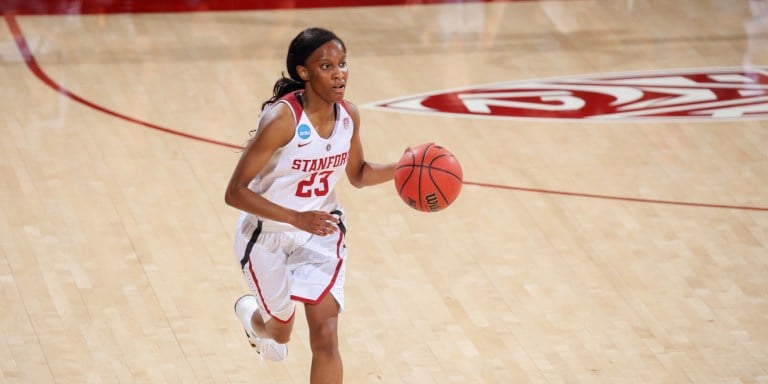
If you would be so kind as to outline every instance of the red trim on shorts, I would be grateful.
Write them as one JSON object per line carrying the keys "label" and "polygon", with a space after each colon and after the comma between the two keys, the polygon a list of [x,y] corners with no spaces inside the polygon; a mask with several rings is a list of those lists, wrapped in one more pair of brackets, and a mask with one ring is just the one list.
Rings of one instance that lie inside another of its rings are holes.
{"label": "red trim on shorts", "polygon": [[261,288],[257,279],[255,273],[252,268],[252,265],[249,261],[248,266],[249,272],[255,284],[260,298],[261,304],[263,304],[265,310],[268,315],[280,323],[286,324],[292,321],[295,315],[295,308],[294,310],[289,318],[285,320],[279,318],[274,315],[269,308],[262,294]]}
{"label": "red trim on shorts", "polygon": [[338,263],[333,276],[330,282],[323,292],[319,295],[317,299],[315,300],[293,295],[291,295],[291,299],[312,305],[315,305],[321,302],[331,289],[334,285],[342,266],[344,261],[341,257],[340,252],[342,242],[344,235],[342,231],[338,231],[339,237],[337,244],[337,251],[336,251]]}

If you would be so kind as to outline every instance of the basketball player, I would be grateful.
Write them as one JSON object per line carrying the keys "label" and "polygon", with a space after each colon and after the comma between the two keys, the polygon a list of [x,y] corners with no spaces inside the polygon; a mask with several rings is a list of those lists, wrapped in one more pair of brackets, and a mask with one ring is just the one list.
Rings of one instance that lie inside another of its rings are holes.
{"label": "basketball player", "polygon": [[344,304],[345,244],[345,212],[335,197],[334,188],[345,172],[352,185],[358,188],[383,183],[393,178],[395,163],[375,164],[365,161],[359,133],[360,119],[357,107],[344,99],[348,75],[345,44],[333,32],[320,28],[309,28],[299,33],[290,44],[286,60],[289,77],[282,76],[275,84],[272,98],[263,104],[258,126],[244,150],[227,186],[225,200],[227,204],[242,211],[236,229],[235,254],[251,292],[237,300],[234,311],[244,326],[249,341],[264,358],[277,361],[285,359],[293,325],[296,301],[304,303],[312,353],[310,383],[342,383],[342,363],[338,347],[337,321]]}

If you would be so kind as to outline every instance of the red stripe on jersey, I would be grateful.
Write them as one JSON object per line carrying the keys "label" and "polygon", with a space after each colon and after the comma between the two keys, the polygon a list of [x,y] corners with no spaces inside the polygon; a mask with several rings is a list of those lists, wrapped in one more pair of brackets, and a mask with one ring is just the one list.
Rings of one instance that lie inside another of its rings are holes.
{"label": "red stripe on jersey", "polygon": [[301,103],[298,98],[300,94],[304,92],[303,90],[299,90],[288,93],[277,101],[285,101],[292,109],[295,120],[295,124],[297,124],[301,118],[303,111],[303,107]]}

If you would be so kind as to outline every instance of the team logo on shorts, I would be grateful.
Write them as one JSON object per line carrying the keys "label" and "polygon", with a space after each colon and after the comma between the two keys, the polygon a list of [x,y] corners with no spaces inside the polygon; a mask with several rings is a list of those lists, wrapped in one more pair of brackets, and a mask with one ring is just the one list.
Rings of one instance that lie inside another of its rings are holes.
{"label": "team logo on shorts", "polygon": [[369,104],[368,107],[399,111],[427,113],[452,114],[474,117],[483,117],[541,119],[586,119],[599,121],[632,120],[670,120],[689,119],[702,120],[723,119],[768,118],[768,67],[737,68],[713,68],[667,71],[627,73],[500,83],[417,95]]}
{"label": "team logo on shorts", "polygon": [[311,133],[311,130],[309,126],[305,124],[300,124],[297,129],[297,133],[299,137],[300,138],[304,140],[310,137]]}

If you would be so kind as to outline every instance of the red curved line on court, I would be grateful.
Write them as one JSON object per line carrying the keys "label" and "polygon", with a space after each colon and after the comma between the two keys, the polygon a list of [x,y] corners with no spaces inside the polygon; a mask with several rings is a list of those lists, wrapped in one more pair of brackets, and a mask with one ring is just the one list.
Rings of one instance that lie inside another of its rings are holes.
{"label": "red curved line on court", "polygon": [[[4,17],[28,68],[44,83],[62,95],[89,107],[112,116],[153,129],[167,133],[203,142],[236,149],[242,149],[242,146],[214,140],[174,130],[139,120],[130,117],[113,111],[84,99],[64,88],[47,76],[38,65],[15,18],[15,14],[11,12],[5,12]],[[540,189],[508,186],[476,182],[464,181],[463,184],[483,187],[560,195],[644,203],[662,204],[686,206],[761,211],[768,211],[768,207],[762,207],[727,205],[648,199],[613,196]]]}
{"label": "red curved line on court", "polygon": [[159,126],[154,124],[139,120],[116,112],[91,102],[71,92],[51,79],[38,65],[15,18],[14,14],[10,12],[5,12],[4,17],[19,50],[27,66],[35,75],[39,79],[44,83],[59,93],[75,101],[109,115],[121,119],[153,129],[195,140],[227,147],[240,149],[241,146],[214,140]]}
{"label": "red curved line on court", "polygon": [[464,181],[463,184],[502,189],[531,192],[569,196],[603,199],[624,201],[646,203],[686,206],[713,208],[735,209],[742,210],[768,211],[768,207],[741,206],[733,205],[727,205],[704,203],[699,203],[679,201],[673,201],[649,199],[592,194],[540,189],[509,186],[475,182]]}

